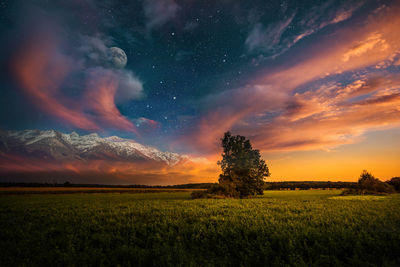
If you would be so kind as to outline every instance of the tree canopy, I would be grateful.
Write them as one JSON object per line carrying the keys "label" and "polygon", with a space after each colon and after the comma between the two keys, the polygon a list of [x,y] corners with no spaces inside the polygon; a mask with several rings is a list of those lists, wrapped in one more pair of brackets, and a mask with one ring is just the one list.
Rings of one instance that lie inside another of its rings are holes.
{"label": "tree canopy", "polygon": [[270,176],[269,168],[265,162],[261,157],[259,150],[253,149],[250,141],[243,136],[238,135],[234,136],[228,131],[221,140],[223,149],[222,158],[218,163],[221,167],[222,172],[219,178],[219,183],[226,195],[234,197],[245,197],[258,194],[263,194],[264,182],[264,178]]}
{"label": "tree canopy", "polygon": [[391,178],[392,179],[386,182],[395,188],[394,189],[398,192],[400,192],[400,177],[395,177]]}

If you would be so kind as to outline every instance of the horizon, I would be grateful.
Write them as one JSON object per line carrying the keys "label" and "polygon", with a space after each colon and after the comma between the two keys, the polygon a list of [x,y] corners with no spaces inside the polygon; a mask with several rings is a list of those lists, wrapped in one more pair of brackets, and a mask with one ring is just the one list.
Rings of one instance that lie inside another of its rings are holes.
{"label": "horizon", "polygon": [[[312,1],[280,1],[241,3],[228,0],[209,3],[172,0],[132,1],[128,3],[116,1],[75,0],[64,3],[54,3],[40,0],[28,4],[19,0],[2,5],[0,20],[2,97],[0,103],[0,182],[11,178],[28,182],[54,176],[58,182],[68,176],[73,183],[105,182],[110,184],[174,185],[217,182],[220,171],[217,161],[221,159],[220,140],[227,131],[249,138],[254,149],[259,149],[272,174],[265,182],[303,182],[307,181],[355,182],[364,168],[383,181],[400,176],[400,16],[400,5],[397,1],[337,0],[328,2]],[[63,139],[40,132],[24,136],[15,132],[30,129],[45,131],[54,130],[68,135],[77,134]],[[81,139],[92,132],[100,136],[93,141]],[[113,135],[127,140],[105,140]]]}

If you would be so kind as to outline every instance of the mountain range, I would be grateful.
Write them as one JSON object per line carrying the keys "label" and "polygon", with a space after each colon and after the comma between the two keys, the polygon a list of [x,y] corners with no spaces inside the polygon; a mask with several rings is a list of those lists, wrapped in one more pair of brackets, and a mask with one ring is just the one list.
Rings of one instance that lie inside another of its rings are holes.
{"label": "mountain range", "polygon": [[134,163],[147,162],[151,162],[171,166],[188,159],[189,157],[169,152],[163,152],[153,147],[143,145],[133,140],[129,139],[121,138],[117,136],[101,137],[96,133],[85,135],[80,135],[74,132],[68,134],[53,130],[25,130],[21,131],[0,131],[0,158],[7,158],[13,156],[43,160],[51,162],[62,162],[100,160]]}

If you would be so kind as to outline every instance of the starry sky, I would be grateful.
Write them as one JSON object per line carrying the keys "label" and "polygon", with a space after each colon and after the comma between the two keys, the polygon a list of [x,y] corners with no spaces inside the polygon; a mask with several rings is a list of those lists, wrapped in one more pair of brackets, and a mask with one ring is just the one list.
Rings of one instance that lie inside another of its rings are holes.
{"label": "starry sky", "polygon": [[[205,172],[198,179],[192,178],[187,182],[214,181],[219,177],[216,162],[220,156],[219,140],[226,130],[247,136],[268,162],[272,173],[271,180],[355,180],[364,168],[384,180],[400,174],[400,20],[400,5],[398,1],[361,0],[349,1],[234,1],[230,0],[212,1],[144,0],[140,1],[86,0],[52,1],[36,0],[24,1],[14,0],[0,2],[0,55],[1,69],[0,128],[5,130],[54,129],[64,132],[76,131],[81,134],[96,132],[103,136],[115,135],[136,140],[140,143],[202,159],[202,165],[193,173]],[[127,55],[127,66],[115,66],[108,52],[110,47],[120,47]]]}

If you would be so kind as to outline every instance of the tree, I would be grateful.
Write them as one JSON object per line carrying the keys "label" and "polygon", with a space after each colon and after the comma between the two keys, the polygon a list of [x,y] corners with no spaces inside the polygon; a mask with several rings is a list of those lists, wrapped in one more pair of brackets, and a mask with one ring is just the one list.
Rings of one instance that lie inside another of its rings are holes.
{"label": "tree", "polygon": [[220,174],[219,183],[226,195],[234,197],[245,197],[258,194],[263,194],[264,178],[270,176],[269,169],[265,162],[261,157],[259,150],[253,149],[250,143],[250,141],[243,136],[238,135],[233,137],[230,132],[226,132],[221,140],[223,149],[222,160],[218,162],[222,170],[222,174]]}
{"label": "tree", "polygon": [[375,195],[375,194],[379,195],[383,195],[393,193],[395,192],[394,187],[389,184],[390,183],[380,181],[379,179],[375,178],[372,174],[365,170],[364,169],[359,178],[356,188],[349,188],[343,191],[341,195],[359,195],[370,194]]}
{"label": "tree", "polygon": [[364,169],[360,176],[356,188],[348,189],[343,191],[341,195],[351,195],[378,194],[378,195],[394,193],[395,191],[393,187],[389,184],[381,181],[373,176],[372,174],[365,170]]}
{"label": "tree", "polygon": [[365,170],[364,169],[358,181],[359,189],[364,190],[368,193],[376,192],[381,193],[392,193],[394,192],[394,188],[390,185],[381,181],[373,176],[372,174]]}
{"label": "tree", "polygon": [[379,182],[379,180],[377,179],[370,173],[366,170],[363,170],[363,171],[360,176],[358,181],[358,185],[360,189],[369,190],[373,191],[376,186]]}
{"label": "tree", "polygon": [[387,183],[394,187],[397,192],[400,192],[400,177],[394,177],[392,178],[390,179],[392,180],[387,181]]}

